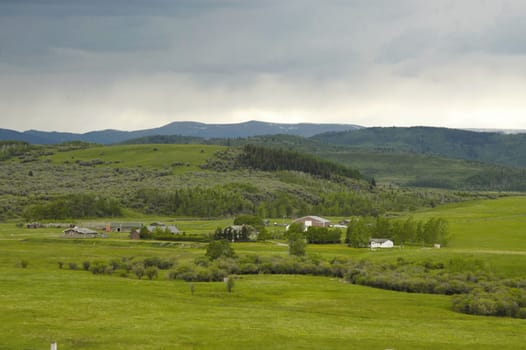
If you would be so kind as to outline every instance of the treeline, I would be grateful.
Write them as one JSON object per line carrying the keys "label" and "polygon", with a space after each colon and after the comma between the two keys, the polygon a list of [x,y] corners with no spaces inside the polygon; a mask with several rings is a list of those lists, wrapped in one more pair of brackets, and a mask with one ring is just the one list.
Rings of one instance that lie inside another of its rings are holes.
{"label": "treeline", "polygon": [[211,188],[183,188],[169,191],[154,189],[141,189],[137,191],[130,205],[148,214],[176,215],[181,216],[210,217],[232,216],[239,213],[254,212],[253,203],[242,196],[239,189],[234,186],[218,186]]}
{"label": "treeline", "polygon": [[254,227],[247,225],[241,225],[240,229],[236,229],[235,227],[230,226],[223,228],[218,227],[215,231],[213,237],[214,240],[225,240],[234,242],[247,242],[252,240],[251,237],[256,235],[256,231]]}
{"label": "treeline", "polygon": [[[317,194],[302,188],[286,189],[260,188],[247,183],[232,183],[211,187],[184,187],[171,190],[154,188],[145,188],[127,191],[114,199],[101,195],[86,193],[73,194],[51,199],[35,198],[31,199],[32,204],[20,210],[21,216],[29,220],[60,219],[110,216],[120,216],[122,208],[130,208],[146,214],[178,216],[211,217],[237,216],[243,214],[256,215],[263,218],[289,217],[309,215],[314,212],[326,216],[366,216],[377,217],[387,212],[413,210],[420,207],[431,207],[439,204],[463,200],[458,195],[452,194],[446,195],[432,192],[368,190],[349,188],[342,184],[329,191]],[[5,207],[0,204],[0,214],[8,210],[13,211],[17,208]]]}
{"label": "treeline", "polygon": [[153,135],[139,138],[132,139],[121,142],[120,144],[208,144],[207,140],[201,137],[192,136],[174,135]]}
{"label": "treeline", "polygon": [[341,243],[342,230],[336,228],[318,227],[312,226],[308,227],[306,232],[302,223],[295,223],[290,225],[286,234],[290,241],[292,235],[300,234],[308,243],[313,244],[322,244]]}
{"label": "treeline", "polygon": [[189,242],[187,241],[196,242],[209,242],[209,237],[199,234],[192,234],[188,235],[184,232],[180,234],[175,234],[171,232],[168,228],[163,229],[159,227],[155,228],[153,231],[149,231],[147,227],[144,226],[139,229],[139,235],[141,239],[157,240],[164,241],[182,241]]}
{"label": "treeline", "polygon": [[346,233],[345,243],[353,247],[367,247],[371,238],[385,238],[390,239],[397,244],[406,244],[406,243],[431,245],[432,244],[439,244],[446,246],[451,238],[448,222],[442,218],[431,218],[426,221],[421,220],[417,221],[410,217],[405,220],[389,220],[380,216],[376,218],[361,217],[352,219],[348,226]]}
{"label": "treeline", "polygon": [[17,156],[21,156],[37,147],[29,144],[30,143],[19,141],[0,141],[0,161],[6,160]]}
{"label": "treeline", "polygon": [[26,207],[23,212],[23,216],[27,221],[42,220],[59,220],[80,218],[101,217],[114,217],[123,216],[119,202],[113,199],[92,194],[72,194],[62,197],[54,199],[44,203],[31,205]]}
{"label": "treeline", "polygon": [[334,179],[339,176],[357,179],[361,178],[359,171],[331,162],[320,159],[310,155],[279,149],[269,148],[261,146],[247,144],[243,147],[243,151],[239,157],[240,166],[266,171],[293,170],[308,173],[326,179]]}
{"label": "treeline", "polygon": [[446,178],[438,176],[428,175],[424,177],[419,177],[406,183],[407,186],[414,187],[440,188],[447,189],[481,190],[484,191],[526,191],[526,170],[508,167],[497,167],[494,169],[486,169],[476,174],[463,179],[456,179]]}
{"label": "treeline", "polygon": [[380,191],[376,192],[360,191],[343,188],[338,192],[323,193],[317,196],[310,193],[297,191],[293,193],[281,190],[265,190],[259,189],[249,184],[239,183],[231,184],[209,188],[184,188],[172,190],[146,189],[139,189],[126,204],[147,214],[210,217],[234,216],[242,214],[250,214],[265,218],[287,217],[307,215],[314,212],[327,216],[378,216],[390,211],[414,210],[419,207],[431,207],[438,204],[452,202],[460,200],[459,196],[451,195],[435,194],[428,192],[392,192]]}

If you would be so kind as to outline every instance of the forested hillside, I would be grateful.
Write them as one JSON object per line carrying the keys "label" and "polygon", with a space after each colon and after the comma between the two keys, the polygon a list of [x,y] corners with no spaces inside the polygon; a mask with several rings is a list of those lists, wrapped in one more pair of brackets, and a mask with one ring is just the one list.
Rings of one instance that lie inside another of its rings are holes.
{"label": "forested hillside", "polygon": [[455,129],[422,127],[411,127],[407,128],[397,127],[382,128],[376,127],[352,131],[332,132],[316,135],[312,139],[329,144],[336,145],[402,151],[434,155],[452,158],[457,158],[513,166],[526,167],[526,134],[520,134],[509,135],[498,133],[476,132]]}
{"label": "forested hillside", "polygon": [[339,216],[362,215],[377,215],[385,212],[410,210],[465,199],[465,195],[446,192],[417,191],[377,188],[367,181],[361,180],[358,171],[305,154],[257,146],[238,148],[208,145],[140,145],[98,146],[81,143],[52,146],[30,146],[14,143],[19,152],[2,161],[0,169],[0,219],[23,218],[27,220],[57,220],[104,216],[120,216],[124,209],[145,214],[209,217],[218,217],[242,214],[257,214],[263,217],[296,216],[310,214]]}
{"label": "forested hillside", "polygon": [[239,159],[241,166],[267,171],[290,170],[304,172],[327,179],[336,179],[339,177],[345,177],[357,179],[361,178],[359,171],[343,166],[333,162],[320,159],[306,154],[280,149],[274,149],[261,146],[251,145],[245,145]]}

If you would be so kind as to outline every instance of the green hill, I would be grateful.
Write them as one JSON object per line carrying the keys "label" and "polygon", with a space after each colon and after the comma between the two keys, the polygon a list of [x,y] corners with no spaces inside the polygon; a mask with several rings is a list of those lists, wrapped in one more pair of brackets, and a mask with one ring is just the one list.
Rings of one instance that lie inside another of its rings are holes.
{"label": "green hill", "polygon": [[[323,142],[317,139],[323,135],[312,138],[306,138],[290,135],[267,135],[245,138],[204,140],[204,139],[175,136],[157,136],[128,141],[132,143],[142,143],[149,141],[160,143],[201,143],[221,145],[231,147],[239,147],[247,145],[259,145],[270,148],[291,150],[318,156],[323,159],[330,160],[357,170],[368,179],[374,178],[377,182],[387,185],[391,184],[399,186],[438,188],[460,190],[509,191],[526,191],[526,171],[521,168],[480,161],[442,156],[405,150],[408,148],[399,143],[394,147],[381,146],[371,143],[364,146],[349,146]],[[354,131],[348,135],[365,133],[365,130]]]}
{"label": "green hill", "polygon": [[367,178],[375,178],[377,182],[385,185],[392,184],[400,186],[437,188],[463,190],[514,191],[526,191],[526,169],[467,160],[449,158],[423,154],[381,149],[353,148],[341,148],[334,151],[321,151],[317,153],[320,157],[340,163],[348,166],[357,169]]}
{"label": "green hill", "polygon": [[255,147],[266,151],[257,153],[269,162],[258,164],[242,163],[243,148],[228,148],[224,146],[191,144],[185,145],[132,145],[102,146],[78,143],[55,146],[36,146],[27,152],[3,161],[5,166],[0,167],[0,218],[22,217],[26,220],[60,220],[90,216],[119,215],[126,208],[145,214],[205,217],[229,216],[244,213],[258,214],[263,217],[287,217],[306,214],[347,216],[355,214],[374,215],[390,211],[401,211],[453,201],[464,200],[463,196],[452,193],[426,191],[386,190],[372,186],[366,181],[360,180],[356,170],[302,153]]}
{"label": "green hill", "polygon": [[422,127],[414,127],[404,128],[398,127],[380,128],[376,127],[351,131],[337,132],[331,132],[313,136],[311,139],[333,145],[380,149],[436,155],[451,158],[456,158],[521,167],[526,167],[526,134],[509,135],[498,133],[476,132],[455,129]]}
{"label": "green hill", "polygon": [[415,218],[443,217],[449,221],[451,233],[455,236],[450,243],[451,248],[467,249],[472,251],[483,250],[492,251],[498,254],[506,254],[506,251],[526,252],[526,210],[526,197],[510,197],[490,200],[471,201],[446,205],[416,214]]}
{"label": "green hill", "polygon": [[216,152],[225,149],[225,147],[212,145],[165,145],[150,144],[146,145],[132,145],[98,146],[83,149],[60,152],[55,153],[47,158],[51,160],[54,164],[74,163],[85,166],[96,165],[111,167],[122,167],[129,168],[142,167],[146,169],[157,169],[172,168],[177,169],[181,168],[185,171],[196,170],[208,159],[213,157]]}

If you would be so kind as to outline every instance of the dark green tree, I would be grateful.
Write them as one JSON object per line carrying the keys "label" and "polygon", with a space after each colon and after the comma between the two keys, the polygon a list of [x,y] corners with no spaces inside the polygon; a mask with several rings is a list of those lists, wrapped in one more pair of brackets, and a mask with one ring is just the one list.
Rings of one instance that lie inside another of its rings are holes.
{"label": "dark green tree", "polygon": [[236,257],[235,253],[233,249],[228,241],[223,239],[224,240],[218,240],[210,242],[206,250],[206,256],[211,260],[215,260],[221,257],[227,257],[234,258]]}
{"label": "dark green tree", "polygon": [[294,256],[305,256],[306,246],[305,238],[303,232],[291,232],[289,228],[289,232],[287,232],[289,249],[289,255]]}
{"label": "dark green tree", "polygon": [[365,218],[353,218],[349,224],[346,233],[346,240],[348,241],[348,245],[357,248],[367,247],[369,243],[371,236],[372,223],[367,223]]}

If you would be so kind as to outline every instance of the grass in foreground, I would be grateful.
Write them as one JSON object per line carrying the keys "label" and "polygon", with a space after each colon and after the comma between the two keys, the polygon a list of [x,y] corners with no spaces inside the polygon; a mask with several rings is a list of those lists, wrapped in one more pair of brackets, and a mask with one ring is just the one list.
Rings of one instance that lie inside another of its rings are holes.
{"label": "grass in foreground", "polygon": [[[57,261],[107,260],[127,256],[143,257],[158,256],[183,261],[203,254],[204,250],[199,244],[192,247],[164,246],[156,242],[130,242],[119,240],[62,240],[50,238],[34,238],[23,240],[5,240],[0,242],[0,329],[1,349],[34,349],[47,348],[52,340],[57,340],[60,349],[243,349],[251,348],[302,349],[384,349],[388,348],[399,349],[519,349],[523,347],[523,337],[526,327],[524,320],[470,316],[452,312],[448,296],[399,293],[346,284],[337,279],[322,277],[275,275],[243,276],[235,282],[233,293],[227,293],[223,283],[194,283],[194,295],[190,291],[189,284],[179,281],[166,281],[163,276],[153,281],[97,275],[82,271],[58,270]],[[286,249],[272,244],[245,244],[235,245],[237,253],[286,254]],[[311,253],[322,255],[336,253],[329,248],[311,246]],[[29,262],[27,269],[14,267],[21,258]],[[366,251],[350,249],[348,254],[377,254]],[[394,251],[381,254],[388,258]]]}

